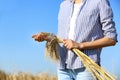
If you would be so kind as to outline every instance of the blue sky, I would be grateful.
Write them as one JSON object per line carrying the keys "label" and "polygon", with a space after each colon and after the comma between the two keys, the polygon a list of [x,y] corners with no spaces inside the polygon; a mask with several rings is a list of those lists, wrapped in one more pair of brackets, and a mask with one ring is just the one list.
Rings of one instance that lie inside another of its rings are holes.
{"label": "blue sky", "polygon": [[[59,9],[59,6],[62,1],[62,0],[16,0],[0,0],[0,69],[1,69],[7,72],[17,72],[19,71],[36,73],[45,71],[49,72],[54,71],[52,72],[56,73],[56,65],[55,63],[51,63],[50,60],[46,59],[44,56],[44,54],[45,42],[39,43],[34,41],[31,37],[34,34],[40,32],[52,32],[56,34],[57,32],[57,17]],[[119,71],[120,66],[120,62],[119,64],[120,58],[119,59],[120,54],[119,53],[120,45],[118,42],[117,45],[113,47],[104,48],[101,55],[101,61],[102,67],[103,67],[108,71],[113,73],[117,75],[120,75],[120,69]],[[111,5],[114,13],[114,19],[116,23],[117,32],[120,34],[120,5],[120,1],[118,0],[110,0]],[[120,36],[118,35],[118,41],[120,40]]]}

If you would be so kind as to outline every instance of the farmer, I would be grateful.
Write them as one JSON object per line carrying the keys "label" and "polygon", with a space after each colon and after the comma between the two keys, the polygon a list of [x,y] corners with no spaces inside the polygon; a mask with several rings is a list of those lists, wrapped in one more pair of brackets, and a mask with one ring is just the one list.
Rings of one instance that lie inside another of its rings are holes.
{"label": "farmer", "polygon": [[[116,44],[117,40],[117,35],[115,27],[115,24],[113,20],[113,13],[108,0],[65,0],[61,3],[60,8],[60,10],[58,16],[58,32],[57,36],[58,36],[63,39],[63,44],[59,44],[59,46],[58,47],[60,60],[58,64],[58,80],[93,80],[93,78],[92,76],[86,69],[83,65],[80,59],[71,49],[76,48],[82,51],[83,52],[92,59],[99,65],[100,65],[100,57],[101,51],[103,47],[112,46],[113,46]],[[49,41],[49,39],[47,39],[46,35],[42,34],[43,33],[39,33],[33,36],[36,41],[42,42],[40,41]]]}

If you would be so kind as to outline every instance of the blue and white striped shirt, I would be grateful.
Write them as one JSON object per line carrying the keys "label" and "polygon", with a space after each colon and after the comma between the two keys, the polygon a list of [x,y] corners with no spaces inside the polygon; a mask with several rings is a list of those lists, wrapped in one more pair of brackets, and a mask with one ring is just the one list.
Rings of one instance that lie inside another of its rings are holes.
{"label": "blue and white striped shirt", "polygon": [[[74,28],[75,32],[74,38],[73,40],[80,43],[81,42],[85,42],[92,41],[105,37],[113,38],[111,39],[117,40],[117,35],[115,27],[115,24],[113,20],[113,13],[108,0],[83,0],[82,5],[80,9],[78,17],[76,23],[76,27]],[[72,15],[74,4],[74,0],[66,0],[62,2],[60,6],[60,10],[58,16],[58,36],[63,39],[68,39],[69,35],[70,24],[70,20]],[[80,59],[76,54],[71,51],[69,61],[68,58],[68,50],[62,45],[64,44],[59,44],[59,46],[58,48],[60,57],[59,68],[62,69],[68,68],[69,69],[75,69],[83,67],[83,65]],[[96,49],[86,49],[82,51],[98,64],[100,64],[100,54],[102,49],[100,48]]]}

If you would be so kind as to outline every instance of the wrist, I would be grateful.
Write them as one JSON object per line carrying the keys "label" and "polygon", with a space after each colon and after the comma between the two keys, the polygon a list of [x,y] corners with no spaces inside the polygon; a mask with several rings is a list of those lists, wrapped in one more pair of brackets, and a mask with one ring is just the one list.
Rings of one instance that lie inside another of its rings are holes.
{"label": "wrist", "polygon": [[84,43],[79,43],[79,49],[82,49],[80,50],[84,49],[84,45],[85,47]]}

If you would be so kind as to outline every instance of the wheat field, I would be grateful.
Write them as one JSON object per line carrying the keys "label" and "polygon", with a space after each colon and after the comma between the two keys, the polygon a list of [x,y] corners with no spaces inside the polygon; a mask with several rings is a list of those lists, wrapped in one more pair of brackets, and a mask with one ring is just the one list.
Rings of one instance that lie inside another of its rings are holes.
{"label": "wheat field", "polygon": [[57,76],[50,74],[46,73],[42,73],[34,75],[30,73],[28,73],[18,72],[17,74],[5,73],[5,72],[0,70],[0,80],[57,80]]}

